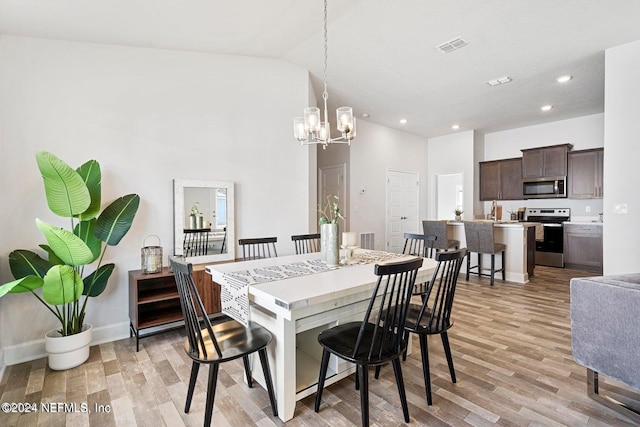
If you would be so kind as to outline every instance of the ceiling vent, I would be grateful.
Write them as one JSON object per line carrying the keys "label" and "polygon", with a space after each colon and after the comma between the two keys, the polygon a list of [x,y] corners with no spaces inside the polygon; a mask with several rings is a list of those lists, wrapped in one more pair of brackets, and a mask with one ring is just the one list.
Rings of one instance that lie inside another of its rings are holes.
{"label": "ceiling vent", "polygon": [[468,44],[465,40],[460,37],[456,37],[456,38],[436,46],[436,49],[443,53],[449,53],[465,46]]}
{"label": "ceiling vent", "polygon": [[490,80],[486,82],[488,85],[492,86],[496,86],[508,83],[512,81],[512,77],[511,79],[509,76],[506,76],[502,77]]}

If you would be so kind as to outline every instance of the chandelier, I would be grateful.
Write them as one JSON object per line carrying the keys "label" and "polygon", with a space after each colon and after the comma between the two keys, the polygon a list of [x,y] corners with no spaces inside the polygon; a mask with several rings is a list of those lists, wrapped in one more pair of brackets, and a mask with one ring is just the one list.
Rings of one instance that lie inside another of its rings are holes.
{"label": "chandelier", "polygon": [[336,109],[337,129],[342,135],[336,138],[331,138],[330,125],[328,118],[328,109],[327,105],[328,97],[327,72],[327,0],[324,0],[324,88],[322,96],[324,103],[324,120],[321,122],[320,109],[316,107],[308,107],[304,109],[304,117],[296,117],[294,120],[294,136],[302,145],[321,144],[325,150],[327,145],[333,143],[345,143],[349,144],[356,137],[356,121],[351,107],[340,107]]}

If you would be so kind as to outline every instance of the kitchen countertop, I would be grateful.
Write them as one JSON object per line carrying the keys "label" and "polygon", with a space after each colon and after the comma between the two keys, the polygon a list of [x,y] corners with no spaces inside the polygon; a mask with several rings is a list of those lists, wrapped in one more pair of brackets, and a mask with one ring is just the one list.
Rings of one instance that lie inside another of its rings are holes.
{"label": "kitchen countertop", "polygon": [[[473,222],[487,222],[494,223],[494,227],[509,227],[513,228],[522,227],[524,228],[533,227],[542,223],[536,222],[523,222],[507,220],[493,221],[495,220],[473,220]],[[462,225],[465,223],[462,221],[448,221],[448,225]]]}

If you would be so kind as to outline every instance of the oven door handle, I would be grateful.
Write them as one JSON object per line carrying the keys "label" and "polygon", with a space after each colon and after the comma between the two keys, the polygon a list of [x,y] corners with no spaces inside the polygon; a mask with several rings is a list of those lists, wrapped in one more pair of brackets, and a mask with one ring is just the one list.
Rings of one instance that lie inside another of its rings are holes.
{"label": "oven door handle", "polygon": [[564,226],[562,224],[552,223],[543,223],[542,225],[545,227],[560,227]]}

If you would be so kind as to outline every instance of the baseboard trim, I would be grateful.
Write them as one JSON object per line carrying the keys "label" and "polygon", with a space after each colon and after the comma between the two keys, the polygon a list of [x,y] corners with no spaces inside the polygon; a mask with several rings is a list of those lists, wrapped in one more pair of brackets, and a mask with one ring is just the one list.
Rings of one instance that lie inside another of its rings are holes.
{"label": "baseboard trim", "polygon": [[[37,340],[33,340],[28,342],[6,347],[0,355],[0,374],[2,374],[5,367],[42,358],[47,356],[45,349],[44,338]],[[129,337],[129,322],[122,322],[95,328],[93,328],[91,345],[97,345],[122,339]]]}

